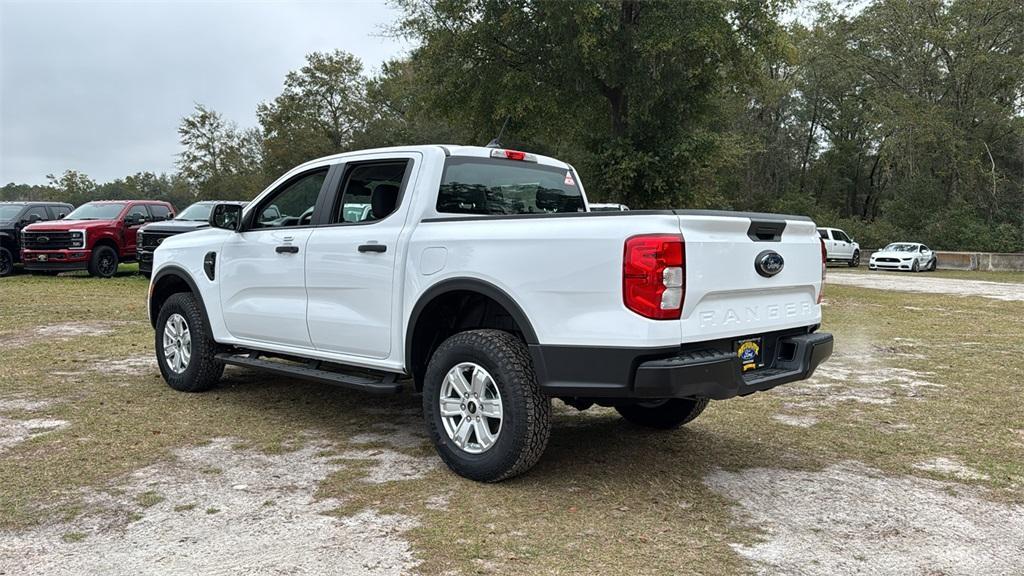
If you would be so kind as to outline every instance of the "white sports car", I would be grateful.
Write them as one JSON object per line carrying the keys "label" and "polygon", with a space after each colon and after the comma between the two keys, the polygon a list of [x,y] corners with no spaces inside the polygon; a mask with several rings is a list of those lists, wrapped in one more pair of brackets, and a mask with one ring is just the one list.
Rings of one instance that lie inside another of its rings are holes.
{"label": "white sports car", "polygon": [[887,270],[907,270],[915,272],[922,270],[933,271],[936,267],[936,258],[935,253],[922,243],[898,242],[890,244],[881,250],[872,254],[869,263],[869,269],[874,270],[880,269]]}

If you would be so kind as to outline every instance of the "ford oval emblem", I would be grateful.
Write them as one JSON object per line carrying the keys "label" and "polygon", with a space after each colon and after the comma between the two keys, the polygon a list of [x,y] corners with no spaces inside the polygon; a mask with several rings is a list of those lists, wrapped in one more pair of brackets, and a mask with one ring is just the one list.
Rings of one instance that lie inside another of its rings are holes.
{"label": "ford oval emblem", "polygon": [[754,267],[758,274],[767,278],[775,276],[783,270],[785,264],[784,259],[780,254],[772,250],[765,250],[758,254],[755,260]]}
{"label": "ford oval emblem", "polygon": [[46,243],[49,242],[50,238],[45,236],[40,236],[39,238],[38,236],[38,241],[42,243]]}

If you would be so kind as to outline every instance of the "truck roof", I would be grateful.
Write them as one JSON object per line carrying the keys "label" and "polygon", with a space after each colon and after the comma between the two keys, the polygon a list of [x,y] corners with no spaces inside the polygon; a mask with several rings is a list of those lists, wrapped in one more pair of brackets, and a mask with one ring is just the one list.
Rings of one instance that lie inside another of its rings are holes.
{"label": "truck roof", "polygon": [[[300,167],[319,162],[369,154],[387,152],[420,152],[442,150],[446,156],[472,157],[489,158],[494,149],[482,146],[453,145],[449,144],[432,144],[430,145],[419,145],[387,147],[352,151],[318,158],[303,163]],[[554,166],[562,168],[572,168],[569,164],[554,158],[537,154],[524,150],[535,158],[538,164]]]}
{"label": "truck roof", "polygon": [[55,201],[0,201],[0,205],[18,205],[22,206],[39,205],[48,206],[52,205],[61,206],[71,206],[71,204],[65,202]]}

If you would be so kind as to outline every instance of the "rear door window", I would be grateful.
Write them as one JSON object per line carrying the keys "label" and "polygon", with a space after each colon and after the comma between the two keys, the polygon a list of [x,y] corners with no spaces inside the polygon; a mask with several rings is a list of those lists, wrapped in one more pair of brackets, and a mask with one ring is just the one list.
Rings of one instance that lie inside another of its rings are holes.
{"label": "rear door window", "polygon": [[819,228],[818,232],[821,239],[828,239],[828,233],[826,230],[820,229]]}
{"label": "rear door window", "polygon": [[444,213],[490,215],[539,214],[579,212],[584,210],[583,196],[576,182],[576,175],[572,170],[522,161],[480,158],[449,158],[446,162],[436,206],[437,212]]}
{"label": "rear door window", "polygon": [[331,223],[356,223],[382,220],[395,211],[400,203],[401,187],[409,164],[406,159],[360,163],[347,166],[343,177],[341,199],[334,211]]}

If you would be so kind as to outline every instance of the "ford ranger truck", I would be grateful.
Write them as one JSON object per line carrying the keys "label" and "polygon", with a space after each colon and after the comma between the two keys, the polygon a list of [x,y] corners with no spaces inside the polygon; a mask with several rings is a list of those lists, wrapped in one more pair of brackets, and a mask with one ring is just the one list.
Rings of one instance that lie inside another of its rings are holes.
{"label": "ford ranger truck", "polygon": [[166,202],[129,200],[125,201],[97,201],[84,204],[59,221],[32,224],[22,230],[22,260],[27,271],[53,273],[77,270],[87,270],[91,276],[109,278],[115,274],[120,263],[134,261],[137,253],[136,245],[137,231],[144,223],[173,218],[174,207]]}
{"label": "ford ranger truck", "polygon": [[190,205],[179,213],[173,219],[146,224],[138,229],[136,243],[139,272],[147,278],[151,276],[153,252],[167,237],[208,227],[209,215],[215,205],[222,202],[238,204],[243,207],[247,202],[215,201],[201,201]]}
{"label": "ford ranger truck", "polygon": [[70,204],[58,202],[39,202],[25,201],[23,202],[0,202],[0,277],[8,276],[14,272],[15,264],[20,262],[20,235],[23,228],[27,225],[42,221],[55,220],[62,218],[74,209]]}
{"label": "ford ranger truck", "polygon": [[612,406],[632,424],[670,430],[695,419],[711,401],[743,396],[809,377],[832,352],[833,337],[819,331],[825,255],[813,222],[806,217],[751,213],[683,210],[590,212],[579,173],[563,161],[525,152],[495,148],[434,145],[368,150],[321,158],[289,170],[245,207],[221,204],[211,212],[210,228],[166,239],[155,251],[148,307],[155,334],[155,353],[163,379],[175,390],[198,392],[215,387],[227,363],[369,392],[395,393],[408,383],[421,394],[426,428],[440,456],[455,473],[478,481],[499,481],[525,472],[539,460],[549,438],[552,397],[578,408]]}

